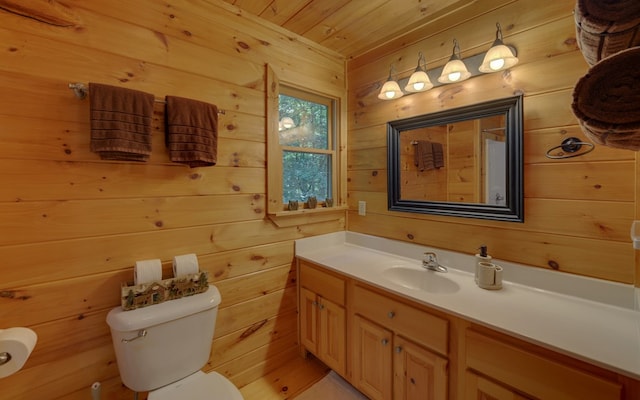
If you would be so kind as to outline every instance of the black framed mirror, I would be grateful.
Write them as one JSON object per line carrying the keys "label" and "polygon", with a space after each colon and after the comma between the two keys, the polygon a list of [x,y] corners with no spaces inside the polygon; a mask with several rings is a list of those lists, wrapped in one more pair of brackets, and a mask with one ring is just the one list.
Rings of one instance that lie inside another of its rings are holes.
{"label": "black framed mirror", "polygon": [[515,96],[414,117],[388,122],[388,210],[517,222],[524,222],[523,171],[523,123],[522,96]]}

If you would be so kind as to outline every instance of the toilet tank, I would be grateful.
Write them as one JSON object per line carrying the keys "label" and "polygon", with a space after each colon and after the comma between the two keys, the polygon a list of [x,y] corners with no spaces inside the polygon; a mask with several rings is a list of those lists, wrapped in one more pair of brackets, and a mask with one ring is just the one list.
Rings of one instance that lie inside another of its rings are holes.
{"label": "toilet tank", "polygon": [[217,288],[211,284],[206,292],[134,310],[125,311],[120,307],[112,309],[107,316],[107,322],[110,327],[119,370],[122,381],[129,388],[137,392],[153,390],[179,380],[201,369],[209,359],[218,307],[221,297]]}

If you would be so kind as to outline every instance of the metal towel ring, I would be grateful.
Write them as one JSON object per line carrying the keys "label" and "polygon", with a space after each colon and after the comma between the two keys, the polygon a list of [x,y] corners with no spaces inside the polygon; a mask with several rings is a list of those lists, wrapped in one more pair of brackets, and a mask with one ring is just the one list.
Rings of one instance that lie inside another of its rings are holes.
{"label": "metal towel ring", "polygon": [[[595,146],[591,143],[582,141],[578,138],[574,137],[570,137],[562,141],[561,145],[554,147],[550,149],[546,152],[546,157],[552,159],[563,159],[575,157],[579,156],[584,155],[594,150]],[[575,153],[581,149],[583,145],[590,146],[587,150],[579,153]],[[557,149],[563,149],[558,155],[551,155],[550,153]]]}

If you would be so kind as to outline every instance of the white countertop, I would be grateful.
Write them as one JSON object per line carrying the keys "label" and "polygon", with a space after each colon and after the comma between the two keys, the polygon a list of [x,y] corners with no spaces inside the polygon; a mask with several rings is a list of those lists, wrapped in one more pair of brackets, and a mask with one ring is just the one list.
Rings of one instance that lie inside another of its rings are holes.
{"label": "white countertop", "polygon": [[[640,379],[640,314],[635,303],[638,290],[632,286],[494,260],[504,268],[503,290],[484,290],[475,285],[473,271],[476,259],[472,256],[351,232],[338,232],[296,240],[296,256],[315,263],[407,298],[544,347],[636,379]],[[438,274],[455,282],[460,289],[452,293],[433,293],[405,287],[390,281],[382,276],[382,271],[393,266],[400,266],[419,269],[426,274]],[[435,251],[440,263],[448,267],[448,273],[428,271],[421,268],[421,258],[424,251]]]}

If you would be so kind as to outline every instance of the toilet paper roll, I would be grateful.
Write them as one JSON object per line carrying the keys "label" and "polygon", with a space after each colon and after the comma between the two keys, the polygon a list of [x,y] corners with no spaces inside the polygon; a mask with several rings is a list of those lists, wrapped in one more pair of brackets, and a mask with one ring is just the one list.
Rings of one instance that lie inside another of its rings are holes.
{"label": "toilet paper roll", "polygon": [[0,379],[13,374],[22,368],[36,345],[37,339],[37,334],[29,328],[17,327],[0,330]]}
{"label": "toilet paper roll", "polygon": [[180,255],[173,257],[173,273],[174,277],[178,277],[199,272],[199,267],[197,255],[192,253],[190,254]]}
{"label": "toilet paper roll", "polygon": [[162,280],[162,265],[160,259],[152,259],[146,260],[136,261],[134,269],[134,284],[136,285],[146,283],[157,282]]}

